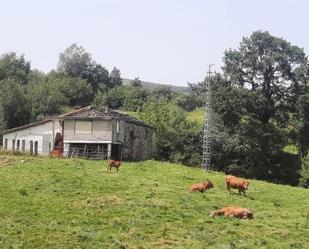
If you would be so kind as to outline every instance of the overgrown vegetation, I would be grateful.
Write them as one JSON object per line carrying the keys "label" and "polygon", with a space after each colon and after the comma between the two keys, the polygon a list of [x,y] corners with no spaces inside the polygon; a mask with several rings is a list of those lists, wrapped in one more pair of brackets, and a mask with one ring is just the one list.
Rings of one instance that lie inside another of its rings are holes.
{"label": "overgrown vegetation", "polygon": [[[200,169],[185,167],[180,165],[153,161],[134,163],[124,163],[119,172],[106,170],[105,162],[70,159],[56,159],[1,155],[0,160],[0,179],[1,183],[0,196],[0,238],[1,248],[116,248],[276,248],[307,248],[309,241],[309,193],[305,189],[251,180],[247,197],[238,196],[235,190],[230,196],[225,187],[223,173],[207,173],[207,177],[214,183],[215,188],[205,193],[189,193],[187,190],[190,184],[204,180],[204,172]],[[213,219],[208,215],[211,211],[227,205],[236,205],[250,208],[254,213],[254,220],[242,220],[220,217]]]}

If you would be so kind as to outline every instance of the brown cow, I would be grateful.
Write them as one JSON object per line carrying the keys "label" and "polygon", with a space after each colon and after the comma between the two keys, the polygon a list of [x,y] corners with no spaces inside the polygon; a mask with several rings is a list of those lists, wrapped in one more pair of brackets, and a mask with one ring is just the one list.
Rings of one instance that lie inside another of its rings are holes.
{"label": "brown cow", "polygon": [[214,185],[209,181],[206,182],[194,184],[189,188],[189,192],[195,192],[195,191],[197,192],[198,191],[203,193],[204,191],[214,187]]}
{"label": "brown cow", "polygon": [[239,193],[240,196],[242,191],[243,192],[245,197],[245,193],[247,190],[250,182],[245,179],[240,178],[230,175],[229,174],[226,178],[226,186],[230,194],[230,190],[231,188],[236,189],[238,189]]}
{"label": "brown cow", "polygon": [[108,160],[107,163],[107,170],[110,169],[111,171],[114,166],[117,170],[117,172],[122,163],[122,161],[116,160]]}
{"label": "brown cow", "polygon": [[229,206],[231,207],[225,207],[221,209],[211,212],[210,216],[214,218],[215,216],[219,215],[219,216],[223,215],[226,217],[235,217],[241,219],[253,219],[253,213],[247,208],[235,207]]}

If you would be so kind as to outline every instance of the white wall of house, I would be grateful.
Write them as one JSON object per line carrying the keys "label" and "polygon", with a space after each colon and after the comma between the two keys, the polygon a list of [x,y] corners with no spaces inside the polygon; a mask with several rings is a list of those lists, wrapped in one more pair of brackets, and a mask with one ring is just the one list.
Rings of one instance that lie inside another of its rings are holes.
{"label": "white wall of house", "polygon": [[[37,125],[3,134],[3,148],[7,150],[13,150],[13,140],[15,140],[15,146],[14,151],[30,152],[30,141],[34,142],[33,143],[33,153],[34,151],[35,142],[39,143],[38,144],[38,155],[48,155],[53,145],[53,136],[55,136],[55,127],[57,122],[50,121],[45,123],[37,124]],[[23,150],[23,140],[25,144],[24,151]],[[5,148],[6,140],[7,138],[7,148]],[[17,145],[19,139],[19,149]]]}

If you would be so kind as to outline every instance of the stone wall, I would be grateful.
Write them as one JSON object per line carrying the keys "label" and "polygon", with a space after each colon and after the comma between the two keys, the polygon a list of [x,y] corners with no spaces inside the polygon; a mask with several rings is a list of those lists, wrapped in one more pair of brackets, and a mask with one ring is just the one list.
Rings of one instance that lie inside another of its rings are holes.
{"label": "stone wall", "polygon": [[124,122],[124,132],[123,155],[123,160],[137,160],[135,161],[151,159],[152,154],[152,129],[146,126],[138,125],[126,122]]}

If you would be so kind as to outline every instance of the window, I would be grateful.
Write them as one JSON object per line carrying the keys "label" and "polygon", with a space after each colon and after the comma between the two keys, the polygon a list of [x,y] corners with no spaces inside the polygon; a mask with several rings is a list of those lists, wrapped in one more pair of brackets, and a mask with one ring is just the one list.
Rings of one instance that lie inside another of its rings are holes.
{"label": "window", "polygon": [[116,129],[118,135],[120,132],[120,123],[118,120],[116,123]]}
{"label": "window", "polygon": [[4,149],[7,150],[8,144],[8,139],[5,139],[4,145]]}
{"label": "window", "polygon": [[33,141],[31,139],[30,144],[30,155],[33,155]]}
{"label": "window", "polygon": [[92,121],[76,121],[75,124],[75,133],[80,134],[91,134],[92,132]]}
{"label": "window", "polygon": [[16,150],[19,151],[20,149],[20,140],[18,138],[17,142],[17,146]]}
{"label": "window", "polygon": [[22,140],[22,148],[21,149],[23,153],[25,150],[25,140]]}
{"label": "window", "polygon": [[15,139],[13,139],[12,142],[12,151],[15,151]]}

